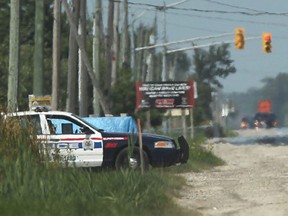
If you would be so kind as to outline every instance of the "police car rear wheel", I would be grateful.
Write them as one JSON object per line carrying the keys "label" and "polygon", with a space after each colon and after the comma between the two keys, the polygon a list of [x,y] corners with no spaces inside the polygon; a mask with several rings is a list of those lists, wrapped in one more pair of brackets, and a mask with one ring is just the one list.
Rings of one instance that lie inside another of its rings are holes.
{"label": "police car rear wheel", "polygon": [[[138,147],[134,147],[133,150],[134,151],[130,153],[128,148],[126,148],[120,151],[116,158],[115,165],[116,169],[126,168],[135,169],[140,169],[141,167],[140,154],[140,150]],[[144,169],[147,169],[149,166],[149,161],[147,153],[144,151],[142,151],[143,155],[143,165]]]}

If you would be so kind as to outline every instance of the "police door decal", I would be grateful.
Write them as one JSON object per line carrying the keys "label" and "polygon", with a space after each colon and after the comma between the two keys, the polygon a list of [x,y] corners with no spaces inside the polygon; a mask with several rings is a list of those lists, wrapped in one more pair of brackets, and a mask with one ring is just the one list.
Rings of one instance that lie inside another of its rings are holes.
{"label": "police door decal", "polygon": [[82,143],[82,144],[84,151],[89,150],[93,151],[94,147],[94,144],[92,140],[90,139],[84,139]]}

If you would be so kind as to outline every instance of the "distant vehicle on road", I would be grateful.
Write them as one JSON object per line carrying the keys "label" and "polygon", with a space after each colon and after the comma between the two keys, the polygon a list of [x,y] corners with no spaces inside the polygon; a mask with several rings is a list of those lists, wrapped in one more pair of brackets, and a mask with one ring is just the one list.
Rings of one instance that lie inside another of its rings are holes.
{"label": "distant vehicle on road", "polygon": [[278,125],[277,119],[275,114],[271,112],[257,112],[254,117],[254,124],[256,128],[270,128],[277,127]]}
{"label": "distant vehicle on road", "polygon": [[245,116],[241,119],[240,126],[240,128],[243,129],[254,128],[254,124],[253,117]]}

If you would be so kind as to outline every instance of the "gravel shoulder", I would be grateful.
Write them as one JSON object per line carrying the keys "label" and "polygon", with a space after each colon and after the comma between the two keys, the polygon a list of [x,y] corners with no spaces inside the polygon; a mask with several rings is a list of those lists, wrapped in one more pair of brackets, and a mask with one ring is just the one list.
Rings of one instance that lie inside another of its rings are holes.
{"label": "gravel shoulder", "polygon": [[[218,167],[198,173],[193,172],[182,174],[187,181],[187,185],[176,200],[179,205],[189,209],[197,210],[204,216],[216,216],[221,215],[234,216],[245,216],[249,215],[258,216],[281,216],[288,215],[288,146],[255,145],[232,145],[228,143],[218,143],[213,145],[213,153],[225,161],[226,165]],[[254,135],[260,131],[248,131],[246,136]]]}

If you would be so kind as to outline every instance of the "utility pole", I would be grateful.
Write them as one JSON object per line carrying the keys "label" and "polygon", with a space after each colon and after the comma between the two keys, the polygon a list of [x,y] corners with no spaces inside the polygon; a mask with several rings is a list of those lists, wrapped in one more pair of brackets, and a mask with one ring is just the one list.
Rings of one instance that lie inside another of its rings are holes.
{"label": "utility pole", "polygon": [[34,39],[35,43],[34,48],[34,63],[33,84],[33,94],[36,96],[41,96],[43,95],[43,91],[44,69],[43,63],[44,55],[44,0],[38,0],[36,1],[35,2],[35,34]]}
{"label": "utility pole", "polygon": [[[114,11],[114,4],[115,4],[114,0],[109,0],[108,11],[107,31],[106,40],[106,61],[105,86],[105,90],[109,98],[111,87],[111,76],[112,70],[111,72],[112,66],[112,53],[113,35],[113,29]],[[109,103],[109,108],[111,105],[111,103]]]}
{"label": "utility pole", "polygon": [[111,55],[112,53],[111,64],[111,87],[113,87],[116,83],[117,73],[118,55],[119,40],[118,39],[119,33],[118,29],[120,12],[120,2],[115,2],[114,4],[114,8],[113,27],[113,35],[112,46],[112,50]]}
{"label": "utility pole", "polygon": [[17,111],[17,95],[18,85],[19,63],[19,19],[20,1],[18,0],[11,0],[10,3],[10,31],[9,52],[9,64],[8,85],[7,102],[8,108],[8,112],[13,112]]}
{"label": "utility pole", "polygon": [[[165,1],[163,1],[163,9],[162,7],[163,13],[163,44],[167,43],[167,38],[166,21],[166,10],[170,8],[183,3],[187,1],[188,0],[182,0],[182,1],[170,4],[171,5],[166,5]],[[162,67],[162,73],[161,78],[163,82],[167,81],[167,64],[166,55],[167,47],[165,46],[163,46]]]}
{"label": "utility pole", "polygon": [[107,102],[103,92],[99,85],[99,80],[98,80],[93,72],[93,69],[91,65],[87,54],[85,50],[84,45],[78,34],[74,19],[71,13],[71,11],[67,2],[67,0],[62,0],[62,1],[67,17],[70,27],[75,37],[77,43],[82,53],[81,57],[88,71],[88,73],[92,82],[93,85],[96,90],[98,95],[99,95],[99,101],[103,110],[104,114],[109,113],[110,113],[110,110]]}
{"label": "utility pole", "polygon": [[[128,0],[123,0],[123,7],[124,13],[123,18],[124,16],[123,22],[121,34],[122,38],[121,36],[122,41],[121,42],[121,58],[122,56],[121,63],[121,67],[123,66],[127,67],[128,66],[130,62],[130,58],[128,57],[132,54],[129,55],[129,43],[128,26]],[[132,34],[134,34],[133,31]]]}
{"label": "utility pole", "polygon": [[[180,2],[174,3],[167,6],[166,5],[165,1],[163,1],[163,21],[164,25],[163,32],[163,44],[167,43],[167,38],[166,21],[166,11],[169,7],[173,7],[177,5],[187,1],[188,0],[183,0]],[[167,47],[165,46],[163,46],[162,67],[162,71],[161,78],[162,82],[168,81],[167,80],[167,61],[166,57],[167,51]],[[164,131],[168,132],[171,129],[169,128],[171,127],[167,126],[171,124],[169,123],[171,120],[169,119],[167,123],[167,121],[162,122],[162,125],[164,129]],[[184,130],[186,128],[185,126]],[[182,114],[183,116],[183,111]]]}
{"label": "utility pole", "polygon": [[[96,0],[95,11],[94,23],[94,27],[93,32],[94,30],[93,39],[93,72],[95,76],[95,77],[98,81],[100,78],[100,45],[102,37],[101,38],[102,32],[101,24],[102,22],[102,0]],[[100,114],[100,110],[99,95],[96,88],[94,86],[93,91],[93,111],[94,115],[99,116]]]}
{"label": "utility pole", "polygon": [[[70,25],[69,42],[69,48],[68,67],[67,88],[67,90],[66,111],[74,113],[76,113],[77,95],[77,81],[78,61],[78,46],[73,31]],[[73,16],[75,21],[76,29],[78,28],[79,18],[79,8],[80,8],[79,4],[80,4],[78,0],[72,0],[71,3],[71,7],[73,8],[73,12],[72,16]],[[81,40],[81,37],[79,37],[79,40]],[[84,45],[82,41],[83,47]],[[85,49],[84,46],[83,49]]]}
{"label": "utility pole", "polygon": [[52,99],[51,104],[52,110],[57,110],[58,108],[58,103],[59,83],[59,77],[61,65],[60,62],[60,55],[61,39],[60,34],[61,36],[61,0],[54,0],[54,12],[53,33],[53,61],[52,88]]}
{"label": "utility pole", "polygon": [[[81,49],[78,50],[79,54],[79,59],[78,57],[79,65],[79,76],[78,80],[79,86],[78,85],[79,90],[78,94],[79,98],[79,115],[82,116],[88,116],[88,90],[87,85],[88,77],[87,70],[85,64],[84,64],[81,56],[82,54]],[[80,36],[82,40],[84,45],[84,49],[86,50],[86,10],[87,3],[86,0],[81,0],[80,3],[80,17],[79,28]]]}
{"label": "utility pole", "polygon": [[[167,79],[167,72],[166,65],[167,67],[166,59],[166,55],[167,47],[165,46],[163,46],[162,61],[162,72],[161,79],[164,83]],[[163,43],[166,43],[167,41],[167,37],[166,33],[167,35],[166,28],[166,4],[164,0],[163,13]]]}

